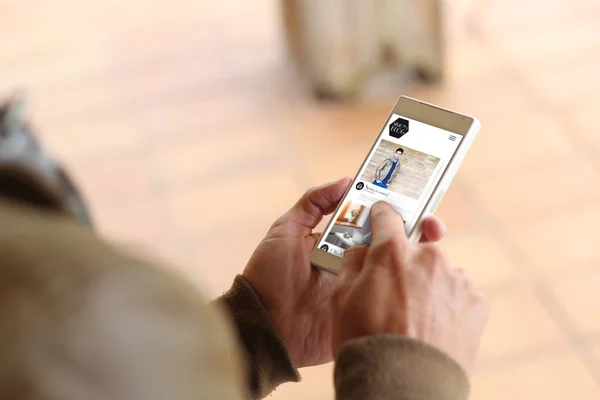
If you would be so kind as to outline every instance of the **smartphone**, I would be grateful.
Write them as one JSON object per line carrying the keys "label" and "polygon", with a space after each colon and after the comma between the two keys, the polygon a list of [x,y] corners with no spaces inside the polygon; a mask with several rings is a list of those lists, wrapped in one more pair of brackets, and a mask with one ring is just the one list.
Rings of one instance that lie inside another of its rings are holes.
{"label": "smartphone", "polygon": [[369,245],[371,237],[370,208],[377,201],[386,201],[401,215],[409,240],[418,241],[422,235],[421,223],[428,216],[434,213],[457,171],[480,128],[480,124],[477,119],[414,99],[402,96],[397,101],[362,165],[324,232],[311,254],[311,264],[335,274],[339,272],[345,250],[356,245]]}

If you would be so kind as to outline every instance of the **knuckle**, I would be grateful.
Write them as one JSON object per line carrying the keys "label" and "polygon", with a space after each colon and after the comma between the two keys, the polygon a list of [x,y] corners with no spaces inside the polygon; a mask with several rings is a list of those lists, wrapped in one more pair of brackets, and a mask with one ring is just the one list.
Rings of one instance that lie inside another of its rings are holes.
{"label": "knuckle", "polygon": [[331,303],[337,305],[341,304],[343,296],[346,291],[346,285],[345,285],[338,281],[334,287],[331,294]]}
{"label": "knuckle", "polygon": [[432,244],[429,247],[430,256],[431,256],[433,260],[438,261],[444,261],[445,259],[445,254],[442,249],[439,246]]}
{"label": "knuckle", "polygon": [[474,289],[473,288],[472,295],[472,296],[475,301],[479,303],[483,306],[487,308],[489,307],[489,299],[486,293],[480,290]]}
{"label": "knuckle", "polygon": [[353,271],[359,271],[364,261],[366,255],[366,251],[362,248],[354,249],[350,249],[346,250],[342,263],[342,270]]}
{"label": "knuckle", "polygon": [[400,251],[400,241],[396,238],[392,237],[378,242],[371,245],[371,256],[379,260],[391,260],[395,264],[402,262],[404,259],[405,252]]}
{"label": "knuckle", "polygon": [[393,235],[390,236],[382,240],[378,241],[377,245],[375,246],[378,251],[388,251],[392,249],[396,249],[402,246],[403,244],[402,240],[400,237]]}
{"label": "knuckle", "polygon": [[319,187],[311,187],[306,191],[302,197],[302,199],[303,203],[310,202],[314,199],[318,197],[320,192],[319,191]]}
{"label": "knuckle", "polygon": [[326,210],[323,209],[323,204],[327,202],[326,197],[321,189],[323,187],[313,187],[305,192],[300,201],[300,206],[304,211],[306,213],[315,217],[321,215],[321,216],[327,214]]}
{"label": "knuckle", "polygon": [[479,298],[479,300],[476,304],[476,309],[480,319],[483,324],[489,319],[490,314],[491,310],[490,308],[490,304],[486,296]]}
{"label": "knuckle", "polygon": [[317,190],[317,187],[311,187],[303,194],[303,198],[310,198],[314,195]]}
{"label": "knuckle", "polygon": [[401,237],[397,236],[393,235],[395,236],[391,236],[387,241],[389,246],[393,248],[397,248],[401,247],[404,243],[404,242]]}
{"label": "knuckle", "polygon": [[288,216],[288,213],[285,213],[276,219],[271,226],[270,229],[273,229],[285,224]]}
{"label": "knuckle", "polygon": [[341,295],[341,289],[338,284],[333,289],[331,295],[331,303],[337,304],[339,303],[339,299]]}
{"label": "knuckle", "polygon": [[452,280],[453,276],[449,269],[445,254],[437,245],[431,244],[425,244],[421,246],[417,256],[417,263],[426,275],[431,279],[439,279],[443,278]]}
{"label": "knuckle", "polygon": [[434,244],[427,244],[422,247],[422,255],[426,261],[428,265],[437,266],[445,263],[446,259],[445,253],[443,251],[440,247]]}
{"label": "knuckle", "polygon": [[486,293],[478,289],[472,288],[469,294],[469,301],[472,307],[476,310],[481,314],[485,316],[489,315],[490,309],[490,302],[488,297]]}
{"label": "knuckle", "polygon": [[366,251],[366,247],[360,245],[356,245],[351,247],[344,252],[344,260],[346,260],[349,258],[353,258],[361,255]]}
{"label": "knuckle", "polygon": [[473,279],[471,275],[468,271],[463,271],[463,278],[466,284],[473,290],[475,290],[474,287],[474,283]]}
{"label": "knuckle", "polygon": [[456,268],[458,269],[454,269],[453,274],[457,280],[458,280],[462,281],[465,285],[466,286],[471,287],[473,282],[472,281],[470,274],[465,270],[461,268]]}

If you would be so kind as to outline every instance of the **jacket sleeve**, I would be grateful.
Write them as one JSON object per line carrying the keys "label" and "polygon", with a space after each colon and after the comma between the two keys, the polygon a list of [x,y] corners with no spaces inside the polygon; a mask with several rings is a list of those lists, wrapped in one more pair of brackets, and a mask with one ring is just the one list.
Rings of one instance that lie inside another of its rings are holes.
{"label": "jacket sleeve", "polygon": [[455,361],[440,351],[422,342],[396,335],[380,335],[351,340],[345,345],[337,358],[334,377],[337,400],[467,400],[469,393],[468,379],[465,373]]}
{"label": "jacket sleeve", "polygon": [[262,304],[258,296],[250,284],[243,276],[238,275],[229,291],[215,301],[222,303],[232,316],[240,344],[244,346],[247,356],[248,371],[246,399],[262,399],[272,392],[279,385],[286,382],[299,382],[301,378],[275,328],[267,311]]}
{"label": "jacket sleeve", "polygon": [[[397,335],[381,335],[355,339],[346,344],[338,356],[336,362],[334,380],[337,400],[468,400],[469,388],[467,376],[456,362],[443,353],[424,343]],[[225,305],[233,316],[239,339],[247,351],[247,356],[249,367],[246,399],[261,399],[268,395],[279,385],[286,382],[300,382],[300,377],[274,327],[266,310],[251,286],[242,276],[237,276],[230,290],[217,300]]]}
{"label": "jacket sleeve", "polygon": [[376,179],[376,180],[380,180],[380,176],[381,172],[383,169],[385,165],[387,160],[384,160],[379,166],[376,170],[376,175],[375,173]]}

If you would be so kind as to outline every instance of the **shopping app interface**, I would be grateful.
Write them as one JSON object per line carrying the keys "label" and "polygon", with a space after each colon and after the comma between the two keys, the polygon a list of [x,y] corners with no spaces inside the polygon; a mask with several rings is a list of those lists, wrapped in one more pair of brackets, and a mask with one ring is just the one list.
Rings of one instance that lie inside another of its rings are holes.
{"label": "shopping app interface", "polygon": [[463,136],[393,114],[386,124],[385,128],[352,186],[342,205],[334,216],[334,222],[324,234],[318,247],[342,258],[346,249],[356,245],[369,245],[371,240],[370,209],[373,204],[379,201],[386,201],[402,216],[407,232],[411,232],[422,210],[461,141]]}

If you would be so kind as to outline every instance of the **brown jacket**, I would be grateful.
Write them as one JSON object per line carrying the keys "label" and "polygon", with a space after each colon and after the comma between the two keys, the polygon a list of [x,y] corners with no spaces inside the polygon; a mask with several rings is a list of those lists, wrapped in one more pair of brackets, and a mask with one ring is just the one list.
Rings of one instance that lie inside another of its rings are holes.
{"label": "brown jacket", "polygon": [[[89,227],[77,221],[90,222],[85,206],[65,173],[45,155],[16,113],[0,106],[0,268],[0,399],[29,400],[190,400],[206,399],[233,400],[264,398],[283,382],[299,381],[300,377],[257,294],[243,277],[238,276],[229,291],[209,306],[196,287],[170,269],[157,267],[105,243]],[[337,399],[466,400],[468,393],[467,377],[458,365],[445,354],[420,342],[394,335],[383,335],[352,340],[343,348],[336,361],[334,381]],[[18,137],[26,138],[27,147],[20,146]]]}
{"label": "brown jacket", "polygon": [[[384,160],[379,166],[376,171],[376,180],[381,181],[385,178],[392,168],[394,161],[393,157]],[[390,178],[387,183],[390,185],[393,183],[396,176],[401,166],[400,160],[398,160],[396,165],[391,174]]]}
{"label": "brown jacket", "polygon": [[[397,335],[380,335],[356,339],[346,345],[337,358],[335,368],[334,379],[336,399],[343,400],[391,399],[406,400],[467,400],[469,390],[467,377],[457,363],[443,353],[421,342]],[[251,368],[249,370],[247,399],[258,399],[266,396],[282,382],[298,382],[300,378],[274,328],[266,311],[251,286],[242,276],[238,276],[232,287],[219,301],[225,303],[233,316],[240,341],[244,345]]]}
{"label": "brown jacket", "polygon": [[[230,290],[210,307],[206,306],[198,289],[167,270],[141,261],[104,243],[88,228],[67,217],[19,207],[0,201],[0,377],[0,398],[64,400],[101,399],[121,400],[256,399],[265,397],[281,383],[299,381],[300,377],[256,293],[243,277],[238,276]],[[467,377],[455,362],[439,351],[420,342],[394,335],[384,335],[353,340],[346,345],[336,360],[334,381],[337,399],[466,400],[468,392]],[[231,316],[230,323],[222,316],[227,314]]]}

